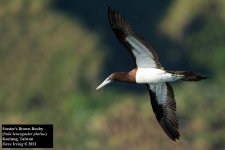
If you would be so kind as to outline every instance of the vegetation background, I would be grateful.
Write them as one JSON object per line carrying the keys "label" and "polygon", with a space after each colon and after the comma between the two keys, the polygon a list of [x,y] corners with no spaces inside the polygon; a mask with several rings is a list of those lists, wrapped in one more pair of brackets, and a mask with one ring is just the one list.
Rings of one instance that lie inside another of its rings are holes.
{"label": "vegetation background", "polygon": [[[121,150],[128,149],[132,150],[181,149],[207,150],[214,149],[225,149],[225,100],[225,0],[197,0],[193,1],[187,0],[169,0],[159,1],[155,0],[125,1],[116,0],[112,1],[64,0],[0,0],[0,115],[1,124],[18,123],[26,124],[31,123],[37,124],[48,123],[54,125],[54,149],[77,150]],[[144,86],[116,83],[99,91],[95,91],[96,86],[107,76],[112,72],[132,69],[132,62],[128,52],[117,40],[110,29],[107,17],[107,6],[115,7],[133,25],[134,29],[145,37],[157,51],[162,65],[171,70],[189,70],[213,77],[201,82],[181,82],[173,84],[177,105],[177,112],[180,125],[181,140],[175,142],[171,141],[162,130],[156,120],[149,103],[149,96]]]}

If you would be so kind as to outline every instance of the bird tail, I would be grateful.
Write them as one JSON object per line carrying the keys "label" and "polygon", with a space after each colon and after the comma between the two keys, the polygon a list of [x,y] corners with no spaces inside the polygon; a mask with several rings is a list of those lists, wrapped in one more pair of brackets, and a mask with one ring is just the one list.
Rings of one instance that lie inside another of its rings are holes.
{"label": "bird tail", "polygon": [[205,77],[195,73],[186,71],[175,71],[172,73],[180,76],[182,76],[181,80],[186,81],[198,81],[203,80],[208,78],[209,77]]}

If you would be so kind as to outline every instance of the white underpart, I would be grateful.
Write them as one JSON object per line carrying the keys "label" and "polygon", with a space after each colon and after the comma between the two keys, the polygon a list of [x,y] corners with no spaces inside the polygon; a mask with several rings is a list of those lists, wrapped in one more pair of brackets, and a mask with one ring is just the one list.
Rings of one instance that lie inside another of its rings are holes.
{"label": "white underpart", "polygon": [[162,84],[150,84],[150,89],[156,93],[157,100],[158,104],[165,104],[167,99],[166,96],[167,98],[167,91],[168,91],[165,83],[160,83]]}
{"label": "white underpart", "polygon": [[170,82],[181,79],[182,77],[178,75],[173,75],[175,74],[168,73],[164,70],[155,68],[138,68],[136,75],[136,82],[139,83],[146,83],[155,84],[167,82]]}
{"label": "white underpart", "polygon": [[127,42],[133,47],[132,51],[136,59],[136,61],[137,67],[142,68],[156,68],[156,63],[155,63],[153,54],[150,52],[148,48],[147,48],[140,42],[134,37],[130,36],[129,35],[126,39]]}

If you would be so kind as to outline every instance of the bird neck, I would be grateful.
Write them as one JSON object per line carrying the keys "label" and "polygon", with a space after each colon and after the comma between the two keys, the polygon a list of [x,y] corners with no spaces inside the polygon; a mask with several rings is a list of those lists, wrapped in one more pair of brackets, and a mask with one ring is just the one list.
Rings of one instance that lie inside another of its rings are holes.
{"label": "bird neck", "polygon": [[136,70],[132,70],[129,72],[117,72],[113,73],[108,77],[112,80],[115,81],[128,82],[132,82],[130,83],[135,82],[136,82]]}

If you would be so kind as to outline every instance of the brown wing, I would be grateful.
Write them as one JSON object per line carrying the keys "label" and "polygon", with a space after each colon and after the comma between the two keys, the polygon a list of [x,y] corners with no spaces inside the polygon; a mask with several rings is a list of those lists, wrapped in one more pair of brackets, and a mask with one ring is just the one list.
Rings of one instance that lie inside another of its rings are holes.
{"label": "brown wing", "polygon": [[140,68],[162,68],[162,67],[158,60],[158,57],[155,51],[140,35],[135,32],[131,26],[118,12],[113,9],[112,10],[109,6],[108,11],[108,16],[111,27],[116,36],[123,45],[128,49],[132,56],[134,60],[137,67]]}
{"label": "brown wing", "polygon": [[169,137],[173,140],[179,139],[180,135],[178,129],[179,128],[178,125],[177,117],[175,113],[176,109],[176,103],[174,97],[173,90],[169,83],[163,83],[161,84],[146,84],[149,91],[151,102],[152,107],[157,119],[160,124],[162,128],[168,136]]}

